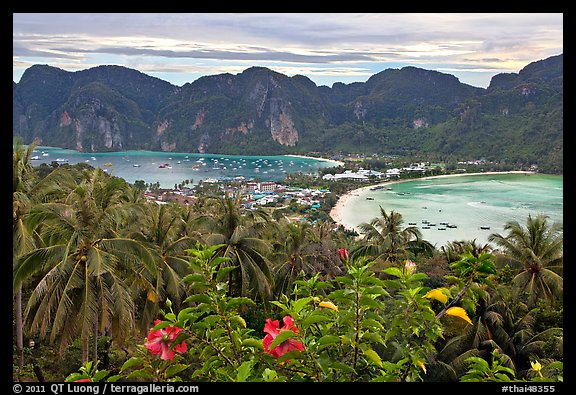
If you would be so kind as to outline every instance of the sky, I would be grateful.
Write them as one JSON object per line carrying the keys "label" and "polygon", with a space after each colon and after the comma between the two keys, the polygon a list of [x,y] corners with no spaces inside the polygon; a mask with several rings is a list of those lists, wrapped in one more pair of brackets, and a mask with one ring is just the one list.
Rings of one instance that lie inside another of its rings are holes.
{"label": "sky", "polygon": [[454,75],[463,83],[486,89],[494,75],[501,73],[517,73],[529,63],[563,53],[563,13],[196,13],[13,13],[13,81],[18,82],[26,69],[35,64],[46,64],[69,71],[78,71],[101,65],[119,65],[131,68],[180,86],[204,76],[225,73],[237,74],[252,66],[262,66],[289,76],[305,75],[318,85],[332,86],[333,82],[364,82],[371,76],[386,69],[412,66]]}

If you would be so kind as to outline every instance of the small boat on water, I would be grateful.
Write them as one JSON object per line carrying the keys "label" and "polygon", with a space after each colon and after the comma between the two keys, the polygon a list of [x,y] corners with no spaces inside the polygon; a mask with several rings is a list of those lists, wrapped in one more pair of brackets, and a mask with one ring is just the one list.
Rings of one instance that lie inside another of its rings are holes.
{"label": "small boat on water", "polygon": [[136,164],[133,164],[133,167],[139,167],[142,165],[138,164],[134,163]]}
{"label": "small boat on water", "polygon": [[109,162],[108,162],[103,165],[109,167],[112,166],[113,166],[113,164]]}
{"label": "small boat on water", "polygon": [[68,161],[68,159],[64,158],[58,158],[57,157],[56,162],[63,163],[67,163]]}
{"label": "small boat on water", "polygon": [[372,197],[366,197],[366,200],[374,200],[374,198]]}
{"label": "small boat on water", "polygon": [[170,169],[172,168],[169,163],[165,163],[158,166],[160,168],[166,168]]}
{"label": "small boat on water", "polygon": [[480,226],[480,229],[483,230],[489,230],[490,228],[490,226]]}
{"label": "small boat on water", "polygon": [[40,157],[36,155],[37,156],[33,156],[32,155],[31,160],[40,160],[41,158]]}

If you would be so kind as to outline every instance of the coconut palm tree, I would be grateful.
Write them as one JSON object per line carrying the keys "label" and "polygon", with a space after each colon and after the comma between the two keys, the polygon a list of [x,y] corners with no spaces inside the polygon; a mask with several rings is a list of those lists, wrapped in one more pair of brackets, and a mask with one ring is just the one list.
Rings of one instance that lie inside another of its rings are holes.
{"label": "coconut palm tree", "polygon": [[79,335],[82,341],[82,364],[88,361],[88,336],[93,335],[95,361],[97,357],[97,338],[100,333],[110,330],[115,339],[120,341],[132,330],[134,323],[134,305],[128,281],[135,281],[153,293],[157,272],[153,257],[145,246],[137,241],[119,236],[121,222],[126,214],[125,202],[128,185],[125,181],[109,176],[100,169],[81,171],[81,181],[71,189],[63,201],[55,203],[44,203],[34,206],[27,215],[32,227],[42,223],[41,236],[45,245],[23,256],[16,268],[14,276],[14,288],[18,286],[32,274],[39,274],[41,278],[31,294],[25,310],[31,333],[39,333],[43,338],[49,334],[51,343],[59,339],[61,351]]}
{"label": "coconut palm tree", "polygon": [[310,224],[306,222],[295,222],[293,223],[286,223],[280,230],[276,239],[279,249],[277,255],[277,262],[274,266],[273,274],[274,272],[275,295],[286,294],[290,294],[293,282],[301,272],[310,272],[308,266],[311,250],[311,242],[312,228]]}
{"label": "coconut palm tree", "polygon": [[186,229],[187,208],[178,204],[168,204],[146,203],[140,206],[140,220],[134,222],[126,237],[148,244],[150,250],[155,254],[157,261],[159,274],[155,279],[154,290],[145,291],[145,306],[142,312],[142,324],[147,327],[159,310],[159,302],[169,297],[177,310],[180,305],[184,291],[184,287],[181,281],[182,277],[189,273],[189,257],[185,251],[194,247],[200,236],[192,237],[185,233]]}
{"label": "coconut palm tree", "polygon": [[372,256],[375,260],[382,258],[389,262],[394,263],[400,262],[404,260],[408,257],[408,252],[407,247],[409,242],[423,239],[420,230],[415,226],[403,227],[404,221],[401,214],[393,210],[388,213],[380,205],[380,217],[376,217],[367,223],[361,223],[359,226],[360,232],[364,235],[362,245],[351,252],[352,257],[359,255]]}
{"label": "coconut palm tree", "polygon": [[[35,144],[31,144],[25,149],[18,140],[13,147],[13,254],[13,267],[22,255],[32,250],[35,245],[32,235],[25,225],[24,220],[25,215],[30,206],[30,198],[29,194],[37,181],[30,160]],[[16,338],[18,357],[18,365],[21,369],[24,365],[23,342],[22,311],[22,285],[20,284],[14,292],[14,303],[16,326]]]}
{"label": "coconut palm tree", "polygon": [[446,259],[448,263],[452,263],[458,261],[461,257],[461,255],[467,252],[471,252],[476,257],[481,253],[485,252],[490,253],[493,249],[489,243],[482,244],[478,244],[475,238],[472,240],[465,240],[453,241],[448,243],[440,248]]}
{"label": "coconut palm tree", "polygon": [[530,361],[535,358],[542,359],[556,356],[546,350],[547,344],[553,344],[561,349],[563,338],[563,328],[546,328],[538,333],[534,330],[536,321],[534,316],[535,310],[527,310],[525,304],[512,302],[508,287],[503,286],[492,292],[487,292],[485,296],[480,299],[475,312],[476,320],[458,335],[450,339],[440,350],[438,356],[439,360],[450,365],[458,375],[463,374],[466,368],[465,359],[471,356],[478,356],[490,361],[490,356],[495,351],[500,355],[504,356],[508,367],[514,370],[517,376],[523,376],[530,367]]}
{"label": "coconut palm tree", "polygon": [[503,229],[509,233],[505,236],[496,233],[489,235],[489,241],[493,242],[502,248],[501,260],[519,271],[513,280],[519,295],[526,293],[528,306],[533,307],[540,297],[549,300],[561,300],[563,296],[563,225],[557,222],[549,224],[547,215],[540,214],[535,217],[529,215],[525,227],[521,226],[517,221],[508,221]]}
{"label": "coconut palm tree", "polygon": [[260,210],[241,212],[241,195],[234,198],[227,196],[210,198],[206,212],[199,216],[195,221],[201,229],[206,231],[205,239],[208,246],[223,245],[217,255],[231,258],[223,265],[232,266],[237,266],[238,270],[231,270],[229,280],[229,291],[235,295],[249,295],[266,301],[272,294],[273,280],[271,272],[271,263],[269,257],[272,250],[271,243],[261,237],[263,230],[270,225],[270,216],[265,212]]}
{"label": "coconut palm tree", "polygon": [[[16,267],[18,260],[24,255],[37,247],[37,239],[35,235],[35,230],[29,227],[26,219],[28,212],[33,205],[40,202],[55,199],[57,195],[63,193],[63,184],[73,185],[73,180],[67,176],[67,172],[57,169],[44,178],[39,179],[36,172],[33,168],[30,161],[38,142],[34,142],[25,148],[17,139],[13,145],[13,267]],[[22,289],[22,283],[14,291],[14,303],[18,360],[19,367],[23,367],[24,360],[23,355]]]}

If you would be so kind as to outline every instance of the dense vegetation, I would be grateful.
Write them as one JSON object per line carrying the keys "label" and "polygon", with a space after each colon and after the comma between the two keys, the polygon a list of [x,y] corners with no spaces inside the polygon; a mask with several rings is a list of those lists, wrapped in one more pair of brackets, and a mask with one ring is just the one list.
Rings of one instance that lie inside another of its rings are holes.
{"label": "dense vegetation", "polygon": [[44,65],[35,65],[26,70],[19,82],[13,84],[13,136],[20,136],[24,143],[30,143],[37,137],[46,145],[94,152],[139,149],[158,151],[197,152],[252,155],[264,152],[271,155],[320,153],[326,156],[353,153],[430,157],[432,161],[484,159],[513,165],[538,165],[544,173],[563,173],[563,54],[531,63],[519,72],[495,75],[487,89],[473,87],[459,82],[454,76],[414,67],[383,70],[364,83],[336,84],[332,87],[318,86],[304,76],[289,77],[262,67],[252,67],[237,75],[225,74],[204,77],[180,87],[124,67],[102,66],[72,73]]}
{"label": "dense vegetation", "polygon": [[41,176],[30,164],[33,147],[16,144],[13,149],[13,288],[14,294],[13,377],[14,381],[113,380],[146,381],[443,381],[563,381],[563,225],[549,222],[545,216],[529,216],[525,224],[506,223],[506,234],[490,236],[498,248],[478,244],[473,240],[456,240],[436,250],[413,229],[404,225],[401,213],[381,211],[381,215],[365,225],[359,239],[338,229],[331,221],[289,222],[285,217],[272,217],[264,210],[244,210],[239,199],[215,195],[200,196],[190,205],[148,203],[139,189],[88,165],[60,166]]}

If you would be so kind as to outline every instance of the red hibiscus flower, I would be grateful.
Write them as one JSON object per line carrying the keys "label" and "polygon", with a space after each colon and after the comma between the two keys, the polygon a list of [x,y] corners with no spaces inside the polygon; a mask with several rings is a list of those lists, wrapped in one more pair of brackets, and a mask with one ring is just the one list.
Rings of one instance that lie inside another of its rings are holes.
{"label": "red hibiscus flower", "polygon": [[297,329],[294,325],[293,320],[290,316],[285,316],[283,319],[284,326],[280,329],[278,320],[274,320],[266,319],[266,323],[264,326],[264,330],[267,334],[263,340],[263,345],[266,352],[276,357],[279,357],[288,352],[297,349],[301,351],[304,349],[303,345],[300,341],[290,338],[278,345],[274,349],[270,350],[270,346],[273,340],[277,337],[281,330],[291,330],[295,333],[297,333]]}
{"label": "red hibiscus flower", "polygon": [[348,261],[348,252],[345,248],[341,248],[339,249],[338,250],[338,255],[340,259],[340,260],[345,262]]}
{"label": "red hibiscus flower", "polygon": [[[183,354],[187,350],[187,346],[185,342],[176,345],[171,349],[169,349],[173,342],[182,330],[177,327],[170,326],[165,328],[157,330],[150,329],[145,346],[154,355],[160,355],[160,359],[173,361],[175,353]],[[162,321],[160,320],[155,320],[154,325],[156,325]]]}
{"label": "red hibiscus flower", "polygon": [[73,381],[76,382],[91,382],[93,381],[89,378],[83,378],[85,379],[80,379]]}

